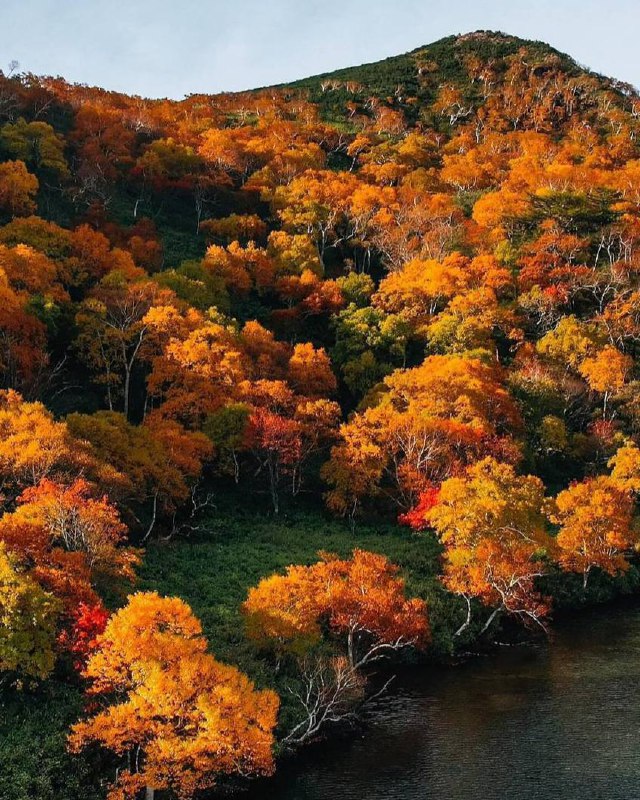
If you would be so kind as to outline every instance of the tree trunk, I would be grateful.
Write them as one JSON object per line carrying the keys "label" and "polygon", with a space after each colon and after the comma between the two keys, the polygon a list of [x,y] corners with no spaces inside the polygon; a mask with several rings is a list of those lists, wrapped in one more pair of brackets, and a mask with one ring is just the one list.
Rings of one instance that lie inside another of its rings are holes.
{"label": "tree trunk", "polygon": [[154,788],[150,786],[146,786],[145,791],[145,800],[154,800],[155,794],[155,790]]}
{"label": "tree trunk", "polygon": [[469,627],[471,620],[471,603],[469,598],[465,594],[463,597],[467,604],[467,613],[465,621],[461,625],[454,634],[454,638],[459,636]]}
{"label": "tree trunk", "polygon": [[479,635],[482,636],[489,628],[495,619],[502,609],[501,607],[497,607],[491,614],[481,631]]}
{"label": "tree trunk", "polygon": [[125,419],[128,421],[129,415],[129,401],[130,379],[130,372],[127,368],[125,376],[124,393],[124,406],[123,410]]}
{"label": "tree trunk", "polygon": [[349,630],[348,637],[348,657],[351,668],[354,668],[355,660],[354,637],[354,632],[351,630]]}
{"label": "tree trunk", "polygon": [[270,488],[272,503],[274,512],[277,516],[279,513],[279,500],[277,483],[278,485],[278,477],[277,468],[273,463],[272,459],[269,457],[268,466],[269,470]]}
{"label": "tree trunk", "polygon": [[158,492],[157,490],[154,494],[152,510],[152,517],[150,523],[146,532],[142,540],[143,544],[149,538],[155,526],[157,515]]}

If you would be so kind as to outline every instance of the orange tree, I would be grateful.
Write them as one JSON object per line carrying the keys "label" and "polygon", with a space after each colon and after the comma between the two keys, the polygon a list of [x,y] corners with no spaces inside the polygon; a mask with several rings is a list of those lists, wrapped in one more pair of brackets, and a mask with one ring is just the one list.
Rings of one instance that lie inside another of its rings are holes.
{"label": "orange tree", "polygon": [[277,696],[271,691],[257,691],[249,679],[236,668],[222,664],[207,652],[207,643],[198,621],[187,604],[177,598],[162,598],[155,592],[132,595],[127,605],[112,616],[98,642],[98,647],[89,659],[84,673],[89,683],[88,693],[98,704],[96,713],[73,726],[68,743],[75,753],[93,742],[107,749],[119,758],[117,776],[109,791],[110,800],[134,800],[145,787],[149,798],[156,789],[172,790],[179,798],[191,798],[197,792],[212,788],[221,776],[270,774],[273,770],[273,731],[279,706]]}
{"label": "orange tree", "polygon": [[536,579],[546,572],[544,556],[553,551],[553,541],[546,531],[543,511],[544,489],[541,479],[533,476],[519,476],[512,466],[488,457],[466,469],[462,475],[450,478],[442,484],[435,503],[426,509],[426,520],[435,530],[444,547],[444,585],[451,591],[465,598],[468,609],[467,619],[456,633],[460,634],[469,626],[471,613],[470,598],[478,598],[481,603],[494,609],[482,630],[487,629],[499,613],[503,612],[527,622],[540,623],[549,610],[548,599],[542,596],[536,588]]}
{"label": "orange tree", "polygon": [[560,493],[549,504],[548,514],[551,521],[560,526],[557,538],[559,563],[566,569],[583,575],[583,585],[586,590],[591,569],[596,566],[611,576],[626,571],[629,566],[626,556],[639,542],[639,533],[633,522],[633,502],[630,493],[614,478],[607,476],[599,476],[574,483]]}
{"label": "orange tree", "polygon": [[429,356],[418,368],[397,371],[385,379],[379,392],[372,393],[371,403],[341,427],[340,436],[323,471],[324,476],[331,488],[327,496],[328,506],[340,513],[353,515],[364,498],[383,495],[405,511],[413,505],[421,491],[433,483],[439,483],[466,465],[490,453],[511,460],[518,458],[518,450],[509,434],[520,427],[518,410],[502,383],[502,373],[499,367],[465,355]]}
{"label": "orange tree", "polygon": [[285,576],[272,576],[263,580],[250,591],[243,608],[246,617],[249,636],[260,645],[288,649],[298,649],[321,639],[323,621],[332,635],[344,641],[350,665],[354,670],[406,646],[424,647],[430,638],[426,606],[421,599],[406,599],[404,581],[398,574],[398,568],[384,556],[361,550],[355,550],[351,559],[343,560],[329,554],[323,554],[322,560],[309,567],[290,566]]}

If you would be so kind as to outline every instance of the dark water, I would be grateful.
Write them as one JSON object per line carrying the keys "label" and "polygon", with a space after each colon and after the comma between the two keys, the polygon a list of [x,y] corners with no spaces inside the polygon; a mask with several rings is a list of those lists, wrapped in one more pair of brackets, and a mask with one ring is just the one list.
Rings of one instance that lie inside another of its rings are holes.
{"label": "dark water", "polygon": [[399,675],[394,689],[371,708],[362,733],[310,751],[251,793],[251,800],[487,800],[640,800],[640,608],[628,608],[588,614],[557,625],[551,645],[537,648],[504,648],[493,656],[444,670],[415,669]]}

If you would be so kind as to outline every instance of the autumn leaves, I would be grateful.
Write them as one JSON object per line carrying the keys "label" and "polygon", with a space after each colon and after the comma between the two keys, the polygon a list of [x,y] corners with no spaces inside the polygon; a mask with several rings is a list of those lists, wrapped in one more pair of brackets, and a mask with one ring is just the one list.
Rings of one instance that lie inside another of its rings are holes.
{"label": "autumn leaves", "polygon": [[[551,599],[540,593],[537,580],[552,572],[554,561],[564,570],[582,575],[585,590],[592,569],[596,567],[612,576],[625,572],[630,566],[629,557],[640,543],[640,534],[634,514],[634,496],[640,459],[635,444],[622,446],[610,462],[612,473],[573,483],[554,498],[545,498],[543,481],[533,475],[519,475],[512,466],[488,457],[466,468],[462,475],[446,479],[439,488],[429,488],[422,494],[416,507],[402,519],[414,529],[433,528],[444,546],[443,584],[451,591],[464,597],[468,604],[469,617],[455,635],[460,635],[470,624],[470,599],[474,598],[493,610],[483,628],[487,629],[499,613],[509,614],[528,624],[534,622],[544,627],[544,619],[551,610]],[[556,526],[556,535],[551,535],[551,525]]]}
{"label": "autumn leaves", "polygon": [[247,677],[235,668],[221,664],[207,652],[207,643],[199,623],[185,603],[177,598],[161,598],[155,593],[138,593],[130,598],[128,604],[111,617],[84,672],[89,686],[89,696],[103,702],[102,709],[86,720],[75,725],[70,736],[70,747],[77,751],[91,743],[99,744],[124,758],[126,767],[119,770],[109,793],[110,800],[136,797],[141,789],[172,789],[180,798],[190,798],[198,791],[211,788],[221,776],[269,774],[273,771],[273,735],[279,703],[277,695],[270,690],[257,691]]}
{"label": "autumn leaves", "polygon": [[[30,76],[0,76],[0,505],[0,670],[9,684],[36,681],[55,673],[87,687],[92,704],[72,734],[73,749],[98,745],[114,755],[120,769],[111,796],[121,800],[155,788],[188,797],[231,774],[268,774],[273,768],[273,745],[305,743],[350,714],[366,695],[367,666],[407,648],[430,649],[441,631],[438,597],[448,609],[446,648],[464,648],[476,636],[492,637],[499,617],[543,626],[553,604],[551,573],[583,598],[593,583],[627,571],[638,544],[636,496],[640,488],[638,361],[640,334],[640,119],[638,98],[538,47],[475,52],[476,39],[432,50],[446,65],[415,53],[403,62],[411,85],[374,88],[332,80],[314,94],[291,89],[153,102]],[[234,633],[297,711],[278,716],[278,698],[210,654],[199,623],[181,599],[130,593],[143,545],[209,525],[195,516],[204,507],[227,523],[211,499],[237,491],[241,504],[284,517],[301,494],[351,521],[335,554],[269,574],[287,563],[280,557],[254,575],[243,606],[245,630]],[[429,589],[401,558],[421,597],[409,597],[397,566],[380,554],[358,548],[358,517],[397,520],[439,545],[442,555]],[[115,595],[113,615],[101,599]]]}
{"label": "autumn leaves", "polygon": [[[177,598],[161,598],[155,593],[137,593],[109,619],[103,632],[94,639],[83,674],[88,683],[88,696],[99,702],[98,711],[73,727],[69,744],[74,751],[97,743],[125,760],[109,793],[111,799],[134,797],[144,787],[173,790],[179,797],[189,798],[202,789],[212,788],[223,776],[268,774],[273,771],[273,748],[279,701],[274,691],[258,691],[238,669],[221,664],[210,654],[200,625],[187,605]],[[247,636],[262,654],[272,653],[280,670],[283,660],[295,660],[299,676],[296,692],[299,702],[296,724],[281,737],[285,745],[300,744],[317,735],[327,725],[348,717],[363,696],[366,679],[363,667],[406,647],[424,648],[430,639],[427,611],[423,600],[408,599],[397,568],[382,556],[356,549],[351,559],[342,560],[328,553],[310,567],[290,566],[286,574],[267,577],[251,590],[243,607]]]}

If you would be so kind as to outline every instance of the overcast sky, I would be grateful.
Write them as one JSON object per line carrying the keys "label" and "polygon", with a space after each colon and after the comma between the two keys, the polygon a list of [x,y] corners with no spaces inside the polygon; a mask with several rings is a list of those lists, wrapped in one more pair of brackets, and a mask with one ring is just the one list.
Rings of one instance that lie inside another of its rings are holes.
{"label": "overcast sky", "polygon": [[22,70],[49,75],[60,75],[69,80],[152,97],[180,98],[188,93],[238,90],[277,83],[399,54],[447,35],[481,29],[500,30],[527,38],[544,40],[596,71],[640,86],[640,61],[638,42],[640,27],[640,0],[398,0],[0,0],[0,68],[6,69],[10,61],[17,60]]}

